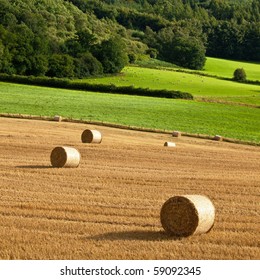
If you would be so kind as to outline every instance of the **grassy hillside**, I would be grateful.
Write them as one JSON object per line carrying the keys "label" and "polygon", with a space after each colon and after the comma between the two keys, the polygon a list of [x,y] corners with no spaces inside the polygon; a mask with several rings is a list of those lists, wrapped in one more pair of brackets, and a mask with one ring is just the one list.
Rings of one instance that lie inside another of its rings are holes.
{"label": "grassy hillside", "polygon": [[222,104],[193,101],[173,100],[158,98],[131,96],[77,91],[30,86],[4,83],[0,83],[0,95],[1,99],[0,108],[0,112],[5,113],[16,113],[52,116],[56,114],[79,119],[102,121],[141,127],[171,130],[177,130],[192,133],[211,135],[220,134],[226,137],[256,142],[260,142],[260,110],[255,108]]}
{"label": "grassy hillside", "polygon": [[260,63],[252,63],[240,61],[227,60],[223,59],[215,58],[208,57],[204,68],[206,70],[202,72],[204,72],[222,77],[232,78],[234,70],[238,68],[242,68],[246,71],[247,77],[247,79],[252,80],[260,80]]}
{"label": "grassy hillside", "polygon": [[122,74],[115,76],[87,79],[88,82],[95,83],[115,84],[120,86],[131,85],[139,87],[158,89],[173,89],[191,93],[195,98],[199,99],[203,98],[220,101],[225,101],[249,104],[257,106],[260,106],[260,87],[256,85],[245,84],[208,77],[198,75],[191,72],[189,73],[185,73],[168,70],[163,70],[134,67],[124,67]]}

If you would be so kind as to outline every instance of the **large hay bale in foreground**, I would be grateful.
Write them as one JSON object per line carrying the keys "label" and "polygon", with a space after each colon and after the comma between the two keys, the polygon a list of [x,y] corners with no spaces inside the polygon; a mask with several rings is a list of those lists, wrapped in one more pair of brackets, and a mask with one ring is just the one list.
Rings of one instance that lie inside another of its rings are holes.
{"label": "large hay bale in foreground", "polygon": [[213,204],[208,197],[200,195],[186,195],[182,196],[175,196],[168,199],[163,205],[161,209],[160,215],[161,223],[166,232],[172,235],[182,237],[198,234],[206,233],[213,227],[215,216],[215,208]]}
{"label": "large hay bale in foreground", "polygon": [[181,132],[179,131],[173,131],[172,136],[175,137],[181,137]]}
{"label": "large hay bale in foreground", "polygon": [[52,166],[55,167],[78,167],[80,162],[80,154],[78,150],[72,147],[68,147],[64,146],[63,147],[59,146],[61,147],[56,147],[52,150],[50,158]]}
{"label": "large hay bale in foreground", "polygon": [[172,147],[176,147],[176,144],[172,142],[166,142],[165,141],[164,146]]}
{"label": "large hay bale in foreground", "polygon": [[101,143],[102,139],[102,136],[100,132],[96,130],[91,130],[87,129],[85,130],[84,130],[81,136],[81,139],[83,143]]}

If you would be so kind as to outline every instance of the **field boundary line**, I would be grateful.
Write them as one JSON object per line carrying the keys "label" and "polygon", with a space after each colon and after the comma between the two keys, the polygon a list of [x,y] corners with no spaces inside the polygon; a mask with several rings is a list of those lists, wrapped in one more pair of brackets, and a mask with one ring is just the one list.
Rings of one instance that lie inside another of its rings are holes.
{"label": "field boundary line", "polygon": [[[144,132],[158,133],[163,134],[168,134],[172,135],[173,131],[160,129],[156,129],[140,127],[135,126],[112,123],[101,121],[96,121],[79,119],[67,118],[63,117],[61,121],[63,122],[78,123],[96,125],[114,128]],[[29,119],[30,120],[41,120],[58,122],[54,120],[54,117],[34,115],[21,114],[1,113],[0,112],[0,117],[7,118]],[[254,146],[260,146],[260,143],[253,142],[240,140],[236,139],[223,137],[221,141],[226,142],[237,144],[249,145]],[[214,136],[200,134],[196,134],[184,132],[181,132],[182,136],[197,138],[202,139],[214,140]]]}

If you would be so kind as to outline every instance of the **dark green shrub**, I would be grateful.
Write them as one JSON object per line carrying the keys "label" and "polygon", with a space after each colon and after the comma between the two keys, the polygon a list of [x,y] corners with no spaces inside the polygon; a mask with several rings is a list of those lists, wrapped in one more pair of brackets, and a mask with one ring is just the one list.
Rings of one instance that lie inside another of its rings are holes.
{"label": "dark green shrub", "polygon": [[233,80],[241,82],[246,81],[246,73],[244,69],[242,68],[238,68],[234,71],[233,76]]}
{"label": "dark green shrub", "polygon": [[82,78],[92,75],[99,75],[103,73],[103,69],[102,65],[91,53],[87,52],[81,54],[76,58],[74,60],[75,70],[74,68],[75,77]]}
{"label": "dark green shrub", "polygon": [[146,55],[147,54],[151,57],[149,58],[153,58],[156,59],[158,54],[158,51],[154,48],[150,48],[146,51]]}
{"label": "dark green shrub", "polygon": [[73,77],[74,75],[74,62],[72,57],[68,55],[58,54],[53,54],[49,59],[49,68],[46,74],[47,76],[52,77],[62,78],[65,77]]}
{"label": "dark green shrub", "polygon": [[129,53],[128,56],[129,63],[135,63],[137,59],[137,55],[134,53]]}
{"label": "dark green shrub", "polygon": [[41,76],[45,75],[48,70],[48,59],[46,55],[40,55],[42,54],[38,55],[37,55],[30,57],[30,69],[27,70],[26,74],[28,75]]}
{"label": "dark green shrub", "polygon": [[203,68],[206,60],[205,53],[205,48],[202,43],[202,42],[193,37],[178,36],[173,38],[171,42],[164,42],[160,54],[161,58],[166,61],[176,64],[182,67],[198,70]]}
{"label": "dark green shrub", "polygon": [[94,52],[94,56],[102,63],[104,73],[119,73],[128,62],[128,54],[127,56],[125,45],[123,41],[120,36],[115,36],[106,41],[103,41],[100,46],[97,47]]}

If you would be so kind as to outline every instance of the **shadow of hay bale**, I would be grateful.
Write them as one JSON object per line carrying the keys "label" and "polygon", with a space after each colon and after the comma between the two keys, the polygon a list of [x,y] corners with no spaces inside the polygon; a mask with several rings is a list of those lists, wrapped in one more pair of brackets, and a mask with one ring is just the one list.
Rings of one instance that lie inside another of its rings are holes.
{"label": "shadow of hay bale", "polygon": [[140,231],[142,230],[139,230],[135,231],[130,231],[110,232],[90,237],[87,238],[89,239],[98,241],[99,240],[108,240],[112,241],[125,240],[138,240],[151,241],[172,240],[178,240],[182,239],[181,237],[177,237],[169,235],[163,231],[156,231],[146,230]]}
{"label": "shadow of hay bale", "polygon": [[21,166],[16,166],[16,168],[29,169],[54,169],[52,168],[54,167],[50,166],[45,165],[47,166],[41,165],[19,165]]}

